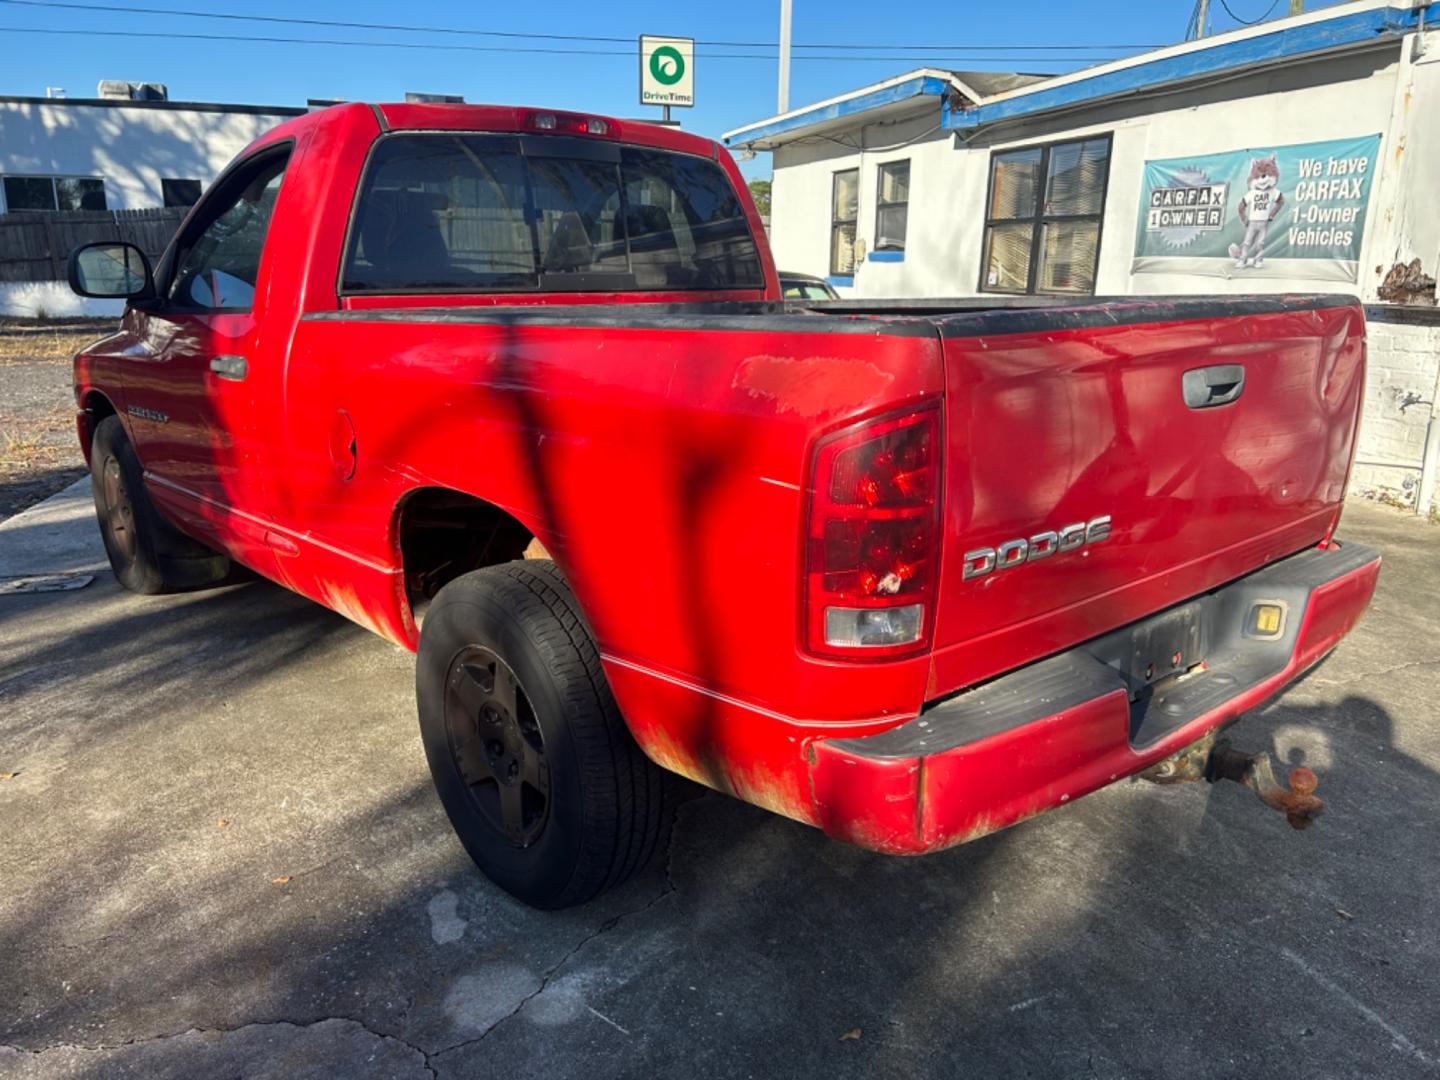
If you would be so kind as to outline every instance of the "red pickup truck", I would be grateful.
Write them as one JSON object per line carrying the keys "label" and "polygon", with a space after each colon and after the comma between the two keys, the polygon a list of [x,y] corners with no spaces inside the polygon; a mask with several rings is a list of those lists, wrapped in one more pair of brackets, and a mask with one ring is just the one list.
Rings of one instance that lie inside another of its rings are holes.
{"label": "red pickup truck", "polygon": [[71,285],[83,295],[127,298],[122,328],[76,357],[75,392],[101,529],[117,579],[144,594],[224,582],[237,562],[418,653],[416,683],[422,740],[442,803],[473,860],[499,885],[540,907],[580,903],[635,872],[657,844],[670,770],[876,851],[917,854],[967,841],[1146,769],[1159,779],[1214,774],[1214,734],[1318,662],[1361,617],[1377,581],[1377,553],[1335,541],[1365,379],[1363,311],[1351,297],[1303,296],[786,304],[747,189],[727,152],[709,139],[629,121],[523,108],[344,104],[286,122],[251,145],[209,188],[154,269],[128,244],[89,245],[71,256]]}

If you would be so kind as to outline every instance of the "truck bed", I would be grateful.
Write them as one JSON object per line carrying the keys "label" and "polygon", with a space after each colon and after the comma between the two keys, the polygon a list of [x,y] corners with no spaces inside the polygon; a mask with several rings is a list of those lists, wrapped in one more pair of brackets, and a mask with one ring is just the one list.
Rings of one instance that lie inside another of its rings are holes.
{"label": "truck bed", "polygon": [[[438,308],[378,307],[309,315],[306,323],[450,327],[443,340],[477,349],[560,350],[566,363],[545,368],[546,394],[553,400],[573,395],[572,378],[585,378],[587,358],[649,403],[633,423],[665,426],[699,406],[736,441],[749,437],[729,412],[756,408],[801,429],[783,468],[769,459],[764,475],[799,490],[805,485],[803,447],[823,431],[896,401],[896,384],[944,383],[944,544],[933,653],[922,695],[930,701],[1211,589],[1326,538],[1342,500],[1363,381],[1363,314],[1353,297],[1309,294],[1259,297],[989,298],[970,300],[564,305],[495,304]],[[963,570],[964,554],[1099,517],[1114,521],[1107,542],[968,581]],[[1220,364],[1242,365],[1248,378],[1240,398],[1219,408],[1188,408],[1181,396],[1184,372]],[[639,530],[656,527],[643,507],[672,505],[687,492],[659,491],[632,504]],[[754,455],[732,440],[733,455],[711,467],[721,474],[752,472]],[[771,559],[791,551],[793,531],[772,537]],[[673,438],[661,454],[682,458],[690,451]],[[798,532],[795,504],[782,520]],[[853,340],[857,337],[895,342],[883,348]],[[825,341],[849,339],[843,351]]]}

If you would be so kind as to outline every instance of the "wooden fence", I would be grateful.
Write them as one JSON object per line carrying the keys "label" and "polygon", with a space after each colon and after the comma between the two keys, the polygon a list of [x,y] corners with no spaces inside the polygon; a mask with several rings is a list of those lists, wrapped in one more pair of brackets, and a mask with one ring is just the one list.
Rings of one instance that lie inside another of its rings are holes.
{"label": "wooden fence", "polygon": [[74,248],[91,241],[124,240],[138,245],[155,264],[187,212],[187,208],[151,208],[133,210],[38,212],[18,211],[0,215],[0,282],[65,280],[68,255]]}

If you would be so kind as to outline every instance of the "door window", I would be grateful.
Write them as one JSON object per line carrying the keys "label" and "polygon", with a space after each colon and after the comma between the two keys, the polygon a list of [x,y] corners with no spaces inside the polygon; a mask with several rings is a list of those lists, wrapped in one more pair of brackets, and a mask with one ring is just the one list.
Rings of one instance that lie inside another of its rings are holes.
{"label": "door window", "polygon": [[246,311],[252,308],[264,243],[273,214],[289,153],[288,147],[279,152],[264,152],[235,170],[211,193],[177,247],[176,268],[168,295],[173,304],[181,308],[211,311]]}

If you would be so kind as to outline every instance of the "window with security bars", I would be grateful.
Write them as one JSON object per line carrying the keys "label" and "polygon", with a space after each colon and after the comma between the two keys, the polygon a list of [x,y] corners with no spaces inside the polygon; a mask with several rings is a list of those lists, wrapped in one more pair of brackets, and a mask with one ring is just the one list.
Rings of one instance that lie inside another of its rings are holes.
{"label": "window with security bars", "polygon": [[858,216],[858,168],[834,172],[832,183],[831,245],[830,252],[830,275],[849,277],[855,273],[855,247]]}
{"label": "window with security bars", "polygon": [[992,155],[980,284],[981,291],[1010,293],[1089,294],[1094,292],[1112,137],[1104,136],[997,152]]}

